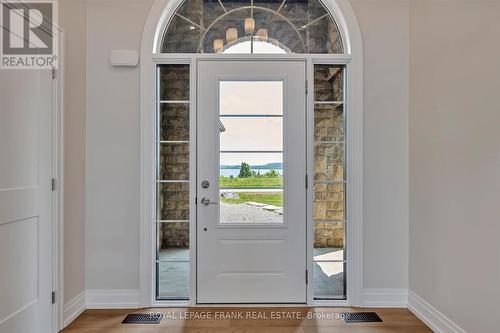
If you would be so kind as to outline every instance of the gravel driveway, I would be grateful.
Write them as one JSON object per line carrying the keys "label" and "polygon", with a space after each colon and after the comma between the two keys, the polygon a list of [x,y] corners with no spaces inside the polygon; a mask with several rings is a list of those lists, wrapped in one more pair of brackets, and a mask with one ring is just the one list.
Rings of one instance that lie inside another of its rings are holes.
{"label": "gravel driveway", "polygon": [[244,204],[230,204],[221,202],[220,212],[221,214],[221,223],[229,223],[233,224],[240,223],[283,223],[283,216],[275,212],[267,211],[261,208]]}

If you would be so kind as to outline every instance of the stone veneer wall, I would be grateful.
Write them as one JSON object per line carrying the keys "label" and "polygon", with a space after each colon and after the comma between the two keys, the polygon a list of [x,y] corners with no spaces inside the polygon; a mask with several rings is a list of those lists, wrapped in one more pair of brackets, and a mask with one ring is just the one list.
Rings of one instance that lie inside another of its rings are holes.
{"label": "stone veneer wall", "polygon": [[189,248],[189,223],[164,223],[161,227],[159,231],[160,235],[160,249],[177,248]]}
{"label": "stone veneer wall", "polygon": [[[334,247],[344,247],[344,222],[331,222],[345,219],[344,210],[344,186],[341,182],[345,179],[344,172],[344,111],[343,104],[338,104],[316,104],[314,112],[315,125],[314,134],[315,145],[314,166],[314,208],[313,212],[315,236],[314,244],[315,248]],[[327,65],[316,65],[314,74],[315,80],[315,101],[343,101],[344,68]],[[329,183],[325,181],[336,181],[339,183]]]}
{"label": "stone veneer wall", "polygon": [[344,222],[315,222],[315,233],[314,248],[329,248],[333,247],[338,248],[343,248],[344,244]]}
{"label": "stone veneer wall", "polygon": [[[158,220],[189,220],[189,183],[160,183],[158,187]],[[161,143],[158,158],[158,180],[189,180],[189,143]],[[165,103],[160,105],[159,116],[160,130],[159,137],[161,141],[189,141],[189,103],[182,104],[178,103],[172,104]],[[189,65],[162,65],[160,69],[160,100],[189,101]],[[168,223],[160,223],[158,229],[158,240],[160,249],[175,248],[189,248],[189,222],[170,222]]]}

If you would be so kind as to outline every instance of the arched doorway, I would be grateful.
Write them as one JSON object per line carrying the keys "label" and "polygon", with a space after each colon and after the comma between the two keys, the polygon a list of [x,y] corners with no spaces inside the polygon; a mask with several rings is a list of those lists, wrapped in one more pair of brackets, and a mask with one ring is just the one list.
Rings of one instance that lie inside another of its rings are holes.
{"label": "arched doorway", "polygon": [[[158,20],[153,39],[144,32],[142,60],[142,173],[143,245],[142,264],[150,273],[141,272],[141,295],[143,304],[259,303],[356,304],[360,290],[361,188],[361,94],[354,100],[352,94],[361,92],[361,57],[350,54],[352,36],[345,31],[346,19],[337,12],[333,15],[321,2],[309,0],[281,1],[232,1],[186,0],[174,6],[168,2],[160,17],[152,11],[151,15]],[[153,267],[143,263],[146,258],[153,259]]]}

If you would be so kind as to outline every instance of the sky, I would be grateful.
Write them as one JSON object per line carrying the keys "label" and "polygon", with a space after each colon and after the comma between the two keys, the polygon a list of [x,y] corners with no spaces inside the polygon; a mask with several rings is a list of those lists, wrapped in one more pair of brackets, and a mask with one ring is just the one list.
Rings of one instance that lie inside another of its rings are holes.
{"label": "sky", "polygon": [[[275,162],[282,162],[282,153],[265,153],[265,151],[283,151],[283,117],[265,117],[269,115],[283,115],[283,81],[221,81],[220,86],[220,119],[227,130],[220,134],[220,151],[260,151],[256,153],[220,153],[221,164],[226,165],[240,164],[244,162],[254,165],[260,165]],[[252,115],[256,117],[224,117],[224,115]]]}

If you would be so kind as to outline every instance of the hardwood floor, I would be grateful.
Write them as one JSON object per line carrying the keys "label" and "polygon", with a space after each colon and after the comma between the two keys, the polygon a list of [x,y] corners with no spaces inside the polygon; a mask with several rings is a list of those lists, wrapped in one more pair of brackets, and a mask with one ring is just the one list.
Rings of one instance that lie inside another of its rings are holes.
{"label": "hardwood floor", "polygon": [[[178,333],[182,332],[193,333],[210,333],[214,332],[233,333],[324,333],[392,333],[398,332],[411,333],[433,333],[426,326],[407,309],[316,308],[296,307],[279,308],[245,307],[241,308],[215,307],[203,308],[198,307],[194,308],[171,308],[128,310],[87,310],[68,326],[62,333]],[[380,323],[368,323],[346,324],[343,320],[335,318],[335,314],[341,312],[355,312],[364,311],[376,312],[384,321]],[[166,318],[156,325],[120,324],[128,313],[149,313],[151,312],[166,313]],[[317,318],[310,318],[313,314]],[[256,317],[260,319],[250,319]]]}

